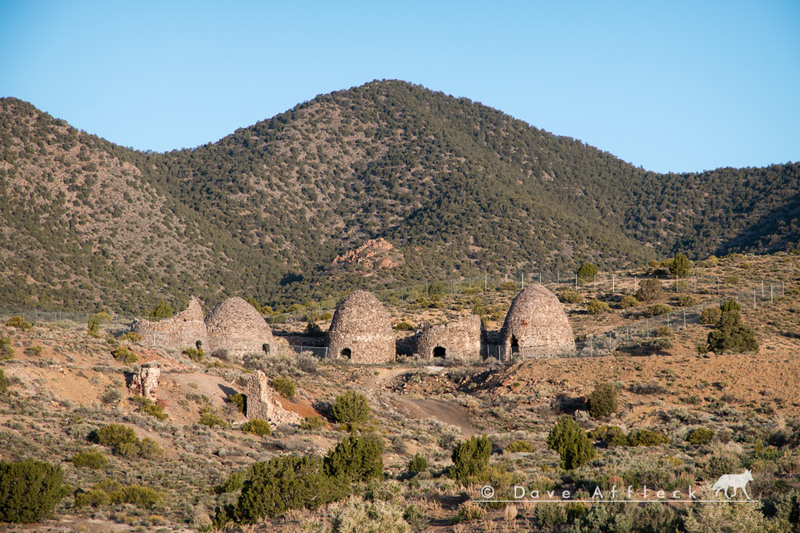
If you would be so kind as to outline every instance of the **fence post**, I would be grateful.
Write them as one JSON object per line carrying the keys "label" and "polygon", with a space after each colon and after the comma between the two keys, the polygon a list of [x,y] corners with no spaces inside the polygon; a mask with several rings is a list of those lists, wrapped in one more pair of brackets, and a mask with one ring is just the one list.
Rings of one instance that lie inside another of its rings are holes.
{"label": "fence post", "polygon": [[773,298],[773,286],[774,285],[770,284],[770,302],[771,304],[774,303]]}
{"label": "fence post", "polygon": [[612,295],[615,291],[615,277],[616,276],[612,275]]}
{"label": "fence post", "polygon": [[525,288],[524,279],[524,273],[525,272],[521,273],[521,286],[523,290]]}

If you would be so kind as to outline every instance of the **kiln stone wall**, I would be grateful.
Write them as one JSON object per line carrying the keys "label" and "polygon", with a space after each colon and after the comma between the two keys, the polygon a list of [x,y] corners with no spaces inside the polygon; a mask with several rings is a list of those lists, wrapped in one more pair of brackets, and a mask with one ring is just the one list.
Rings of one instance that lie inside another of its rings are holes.
{"label": "kiln stone wall", "polygon": [[[574,351],[575,347],[573,331],[562,305],[554,294],[544,287],[537,284],[529,287],[519,293],[512,303],[505,320],[500,337],[500,343],[506,347],[506,353],[516,352],[522,357],[546,357]],[[511,347],[515,340],[518,347]]]}
{"label": "kiln stone wall", "polygon": [[243,299],[238,297],[225,300],[213,309],[205,321],[208,334],[208,350],[226,349],[232,355],[240,355],[263,352],[263,344],[272,345],[274,341],[270,327],[258,311]]}
{"label": "kiln stone wall", "polygon": [[246,415],[248,419],[263,419],[275,425],[282,424],[294,424],[299,425],[301,422],[301,417],[296,413],[284,409],[280,406],[275,398],[273,389],[269,385],[266,375],[262,371],[258,370],[249,378],[246,388]]}
{"label": "kiln stone wall", "polygon": [[429,359],[434,357],[436,348],[444,348],[444,358],[454,358],[465,360],[480,360],[483,354],[483,330],[481,318],[475,315],[471,315],[443,325],[427,327],[418,333],[416,342],[417,346],[416,351],[421,357]]}
{"label": "kiln stone wall", "polygon": [[356,291],[347,297],[336,310],[328,334],[328,357],[344,359],[359,363],[387,363],[396,360],[395,340],[389,315],[379,300],[367,291]]}
{"label": "kiln stone wall", "polygon": [[198,339],[205,345],[207,341],[207,334],[202,307],[196,298],[192,297],[187,308],[173,317],[157,321],[152,321],[144,319],[134,321],[131,326],[132,331],[139,333],[144,337],[146,342],[153,342],[158,345],[177,350],[194,347]]}

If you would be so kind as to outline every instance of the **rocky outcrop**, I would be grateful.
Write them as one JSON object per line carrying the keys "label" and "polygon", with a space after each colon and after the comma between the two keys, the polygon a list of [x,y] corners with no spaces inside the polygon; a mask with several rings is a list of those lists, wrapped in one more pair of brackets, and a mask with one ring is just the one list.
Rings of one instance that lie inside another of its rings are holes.
{"label": "rocky outcrop", "polygon": [[542,285],[535,284],[525,289],[516,296],[510,307],[500,334],[500,343],[506,347],[506,353],[523,357],[547,357],[575,351],[575,347],[573,331],[563,307],[556,296]]}
{"label": "rocky outcrop", "polygon": [[387,363],[395,360],[396,356],[395,340],[388,312],[377,298],[367,291],[356,291],[343,300],[335,312],[328,334],[328,357],[349,360],[356,363]]}
{"label": "rocky outcrop", "polygon": [[243,299],[238,297],[227,299],[215,307],[205,320],[207,330],[209,350],[225,349],[232,355],[237,355],[241,356],[245,354],[264,351],[264,345],[271,346],[274,342],[271,329],[259,312],[250,304]]}
{"label": "rocky outcrop", "polygon": [[403,254],[394,248],[392,244],[383,238],[369,240],[355,250],[349,250],[343,254],[337,255],[331,264],[335,269],[361,273],[366,277],[373,275],[377,270],[391,269],[404,264],[405,260]]}
{"label": "rocky outcrop", "polygon": [[483,355],[484,335],[481,318],[475,315],[471,315],[446,324],[427,327],[418,332],[416,340],[416,352],[420,357],[428,359],[435,357],[441,357],[450,359],[471,360],[480,360]]}
{"label": "rocky outcrop", "polygon": [[266,375],[262,371],[258,370],[249,378],[246,388],[246,415],[248,419],[262,419],[267,421],[274,425],[287,424],[292,424],[299,425],[303,419],[296,413],[283,409],[275,398],[275,393],[268,383]]}
{"label": "rocky outcrop", "polygon": [[188,308],[173,317],[157,321],[152,321],[144,319],[135,320],[131,326],[131,330],[142,335],[146,343],[177,350],[195,347],[197,341],[207,344],[207,334],[203,311],[199,301],[195,297],[191,297]]}

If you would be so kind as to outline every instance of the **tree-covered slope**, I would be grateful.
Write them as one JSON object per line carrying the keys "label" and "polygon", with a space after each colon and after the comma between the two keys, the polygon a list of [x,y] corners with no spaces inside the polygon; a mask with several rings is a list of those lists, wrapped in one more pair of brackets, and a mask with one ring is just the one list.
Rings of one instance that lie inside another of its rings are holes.
{"label": "tree-covered slope", "polygon": [[[18,100],[4,98],[0,111],[3,159],[0,163],[0,234],[5,281],[0,281],[0,295],[8,304],[81,307],[94,304],[138,312],[162,296],[180,304],[191,291],[211,304],[228,295],[256,296],[261,301],[277,302],[337,295],[350,288],[490,272],[567,270],[586,260],[617,267],[681,251],[695,257],[738,251],[767,251],[796,247],[800,233],[800,164],[683,174],[654,174],[573,139],[552,135],[486,106],[398,81],[378,81],[320,97],[199,148],[160,154],[132,151],[78,131]],[[355,270],[330,276],[333,258],[379,237],[395,246],[393,266],[365,279]]]}

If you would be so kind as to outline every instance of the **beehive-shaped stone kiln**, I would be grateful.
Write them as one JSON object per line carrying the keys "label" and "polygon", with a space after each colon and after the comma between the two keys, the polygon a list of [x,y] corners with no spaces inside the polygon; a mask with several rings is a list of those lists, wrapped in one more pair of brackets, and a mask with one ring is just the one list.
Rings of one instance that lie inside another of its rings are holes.
{"label": "beehive-shaped stone kiln", "polygon": [[525,289],[516,296],[511,305],[501,331],[500,343],[505,346],[507,354],[525,357],[548,357],[574,351],[575,347],[573,331],[562,305],[554,294],[541,285],[535,284]]}
{"label": "beehive-shaped stone kiln", "polygon": [[425,328],[417,334],[416,345],[416,352],[420,357],[428,359],[435,357],[452,358],[464,360],[479,360],[483,354],[483,339],[484,335],[481,318],[476,315],[470,315],[449,323]]}
{"label": "beehive-shaped stone kiln", "polygon": [[335,312],[328,334],[328,357],[346,359],[358,363],[386,363],[396,360],[395,340],[389,315],[379,300],[372,294],[366,291],[356,291],[343,300]]}
{"label": "beehive-shaped stone kiln", "polygon": [[270,346],[274,343],[271,329],[258,311],[242,298],[236,297],[228,299],[217,305],[205,319],[205,323],[208,334],[208,346],[210,351],[225,349],[232,355],[244,355],[244,354],[264,351],[264,345]]}

